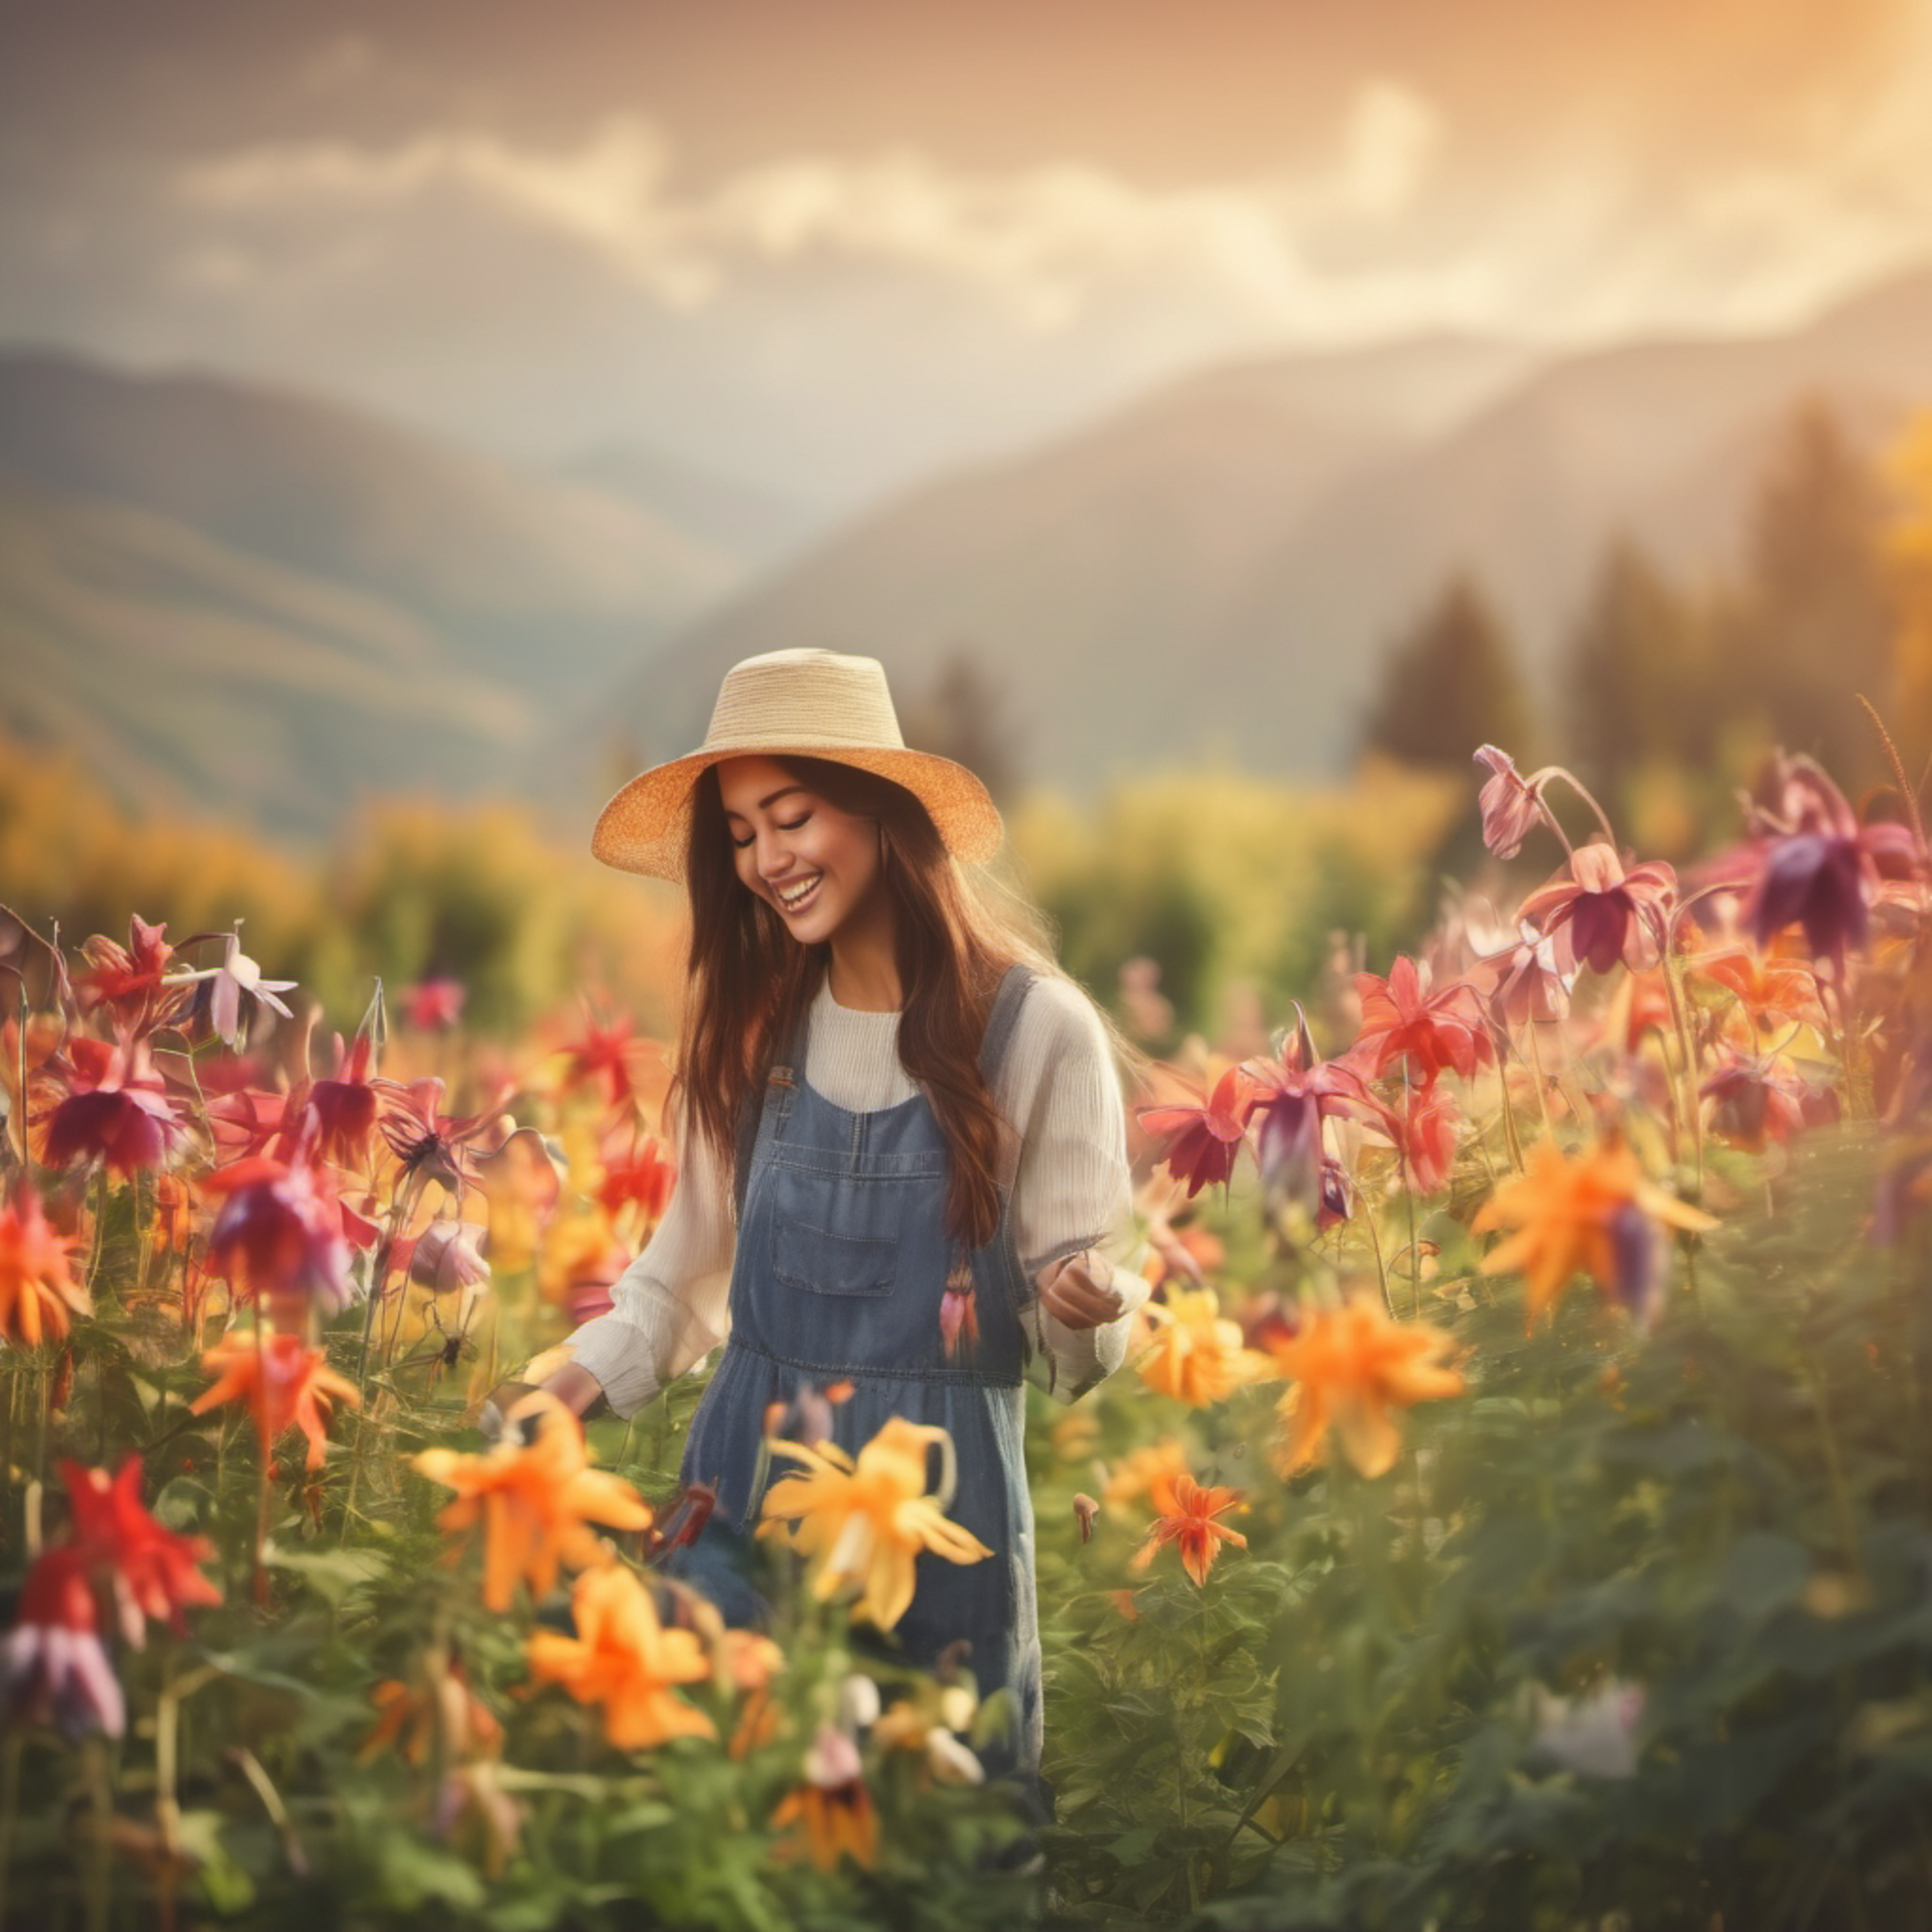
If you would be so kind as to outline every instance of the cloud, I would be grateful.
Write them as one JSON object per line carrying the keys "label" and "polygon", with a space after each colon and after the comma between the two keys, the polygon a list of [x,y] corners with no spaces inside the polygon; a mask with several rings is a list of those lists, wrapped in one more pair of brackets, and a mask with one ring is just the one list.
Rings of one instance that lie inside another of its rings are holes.
{"label": "cloud", "polygon": [[1328,220],[1386,220],[1415,201],[1443,136],[1439,116],[1410,87],[1376,78],[1355,95],[1336,152],[1302,176],[1165,190],[1145,188],[1100,165],[1074,161],[1000,173],[962,171],[914,148],[851,159],[801,154],[741,168],[701,190],[679,186],[671,142],[652,121],[633,114],[607,119],[575,147],[543,149],[482,132],[432,130],[384,148],[324,141],[258,145],[185,164],[175,177],[179,197],[207,215],[395,213],[452,191],[574,241],[671,309],[702,308],[747,267],[837,261],[892,266],[962,285],[1000,304],[1012,318],[1044,330],[1067,326],[1107,282],[1159,272],[1208,277],[1242,307],[1286,322],[1306,310],[1309,281],[1297,231]]}

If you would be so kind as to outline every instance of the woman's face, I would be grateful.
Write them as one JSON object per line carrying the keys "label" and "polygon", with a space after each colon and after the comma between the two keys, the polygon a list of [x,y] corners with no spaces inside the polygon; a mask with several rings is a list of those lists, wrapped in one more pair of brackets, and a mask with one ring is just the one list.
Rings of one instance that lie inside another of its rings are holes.
{"label": "woman's face", "polygon": [[886,903],[878,824],[871,819],[846,813],[799,781],[785,766],[770,758],[747,757],[725,760],[717,770],[738,876],[750,891],[775,908],[793,938],[804,944],[828,941],[857,916],[862,924],[879,916]]}

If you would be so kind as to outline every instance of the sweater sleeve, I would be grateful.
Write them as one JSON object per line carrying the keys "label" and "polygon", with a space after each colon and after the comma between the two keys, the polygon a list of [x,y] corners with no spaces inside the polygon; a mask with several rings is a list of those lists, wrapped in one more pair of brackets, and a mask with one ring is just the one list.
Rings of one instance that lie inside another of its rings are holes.
{"label": "sweater sleeve", "polygon": [[735,1229],[721,1175],[701,1145],[683,1166],[672,1200],[646,1246],[613,1288],[613,1311],[580,1326],[569,1339],[573,1361],[597,1379],[615,1412],[626,1420],[725,1338],[729,1328],[729,1282],[735,1246]]}
{"label": "sweater sleeve", "polygon": [[1146,1285],[1128,1264],[1135,1240],[1123,1105],[1107,1029],[1083,992],[1068,980],[1041,978],[1023,1004],[1001,1084],[1001,1101],[1021,1135],[1012,1215],[1019,1257],[1031,1288],[1042,1269],[1070,1255],[1092,1250],[1125,1304],[1122,1316],[1092,1329],[1070,1329],[1041,1308],[1035,1310],[1038,1339],[1052,1362],[1054,1393],[1069,1402],[1113,1373],[1124,1360],[1133,1312],[1146,1298]]}

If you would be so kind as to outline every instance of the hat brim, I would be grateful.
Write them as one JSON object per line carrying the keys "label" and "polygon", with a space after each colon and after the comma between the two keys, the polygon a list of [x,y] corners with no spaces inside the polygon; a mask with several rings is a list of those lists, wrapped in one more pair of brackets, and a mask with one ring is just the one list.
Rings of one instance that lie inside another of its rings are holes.
{"label": "hat brim", "polygon": [[607,804],[591,837],[593,856],[614,869],[680,882],[684,877],[695,786],[700,773],[711,766],[740,757],[810,758],[851,765],[897,782],[923,802],[949,852],[962,863],[986,863],[997,855],[1005,834],[1000,814],[981,780],[964,765],[935,755],[902,749],[772,741],[702,751],[650,768],[627,782]]}

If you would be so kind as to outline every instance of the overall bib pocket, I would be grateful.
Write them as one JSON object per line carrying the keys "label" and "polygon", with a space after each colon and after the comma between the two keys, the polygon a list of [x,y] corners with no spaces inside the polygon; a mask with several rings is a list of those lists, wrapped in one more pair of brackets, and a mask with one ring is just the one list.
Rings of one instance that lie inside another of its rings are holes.
{"label": "overall bib pocket", "polygon": [[773,1279],[787,1287],[821,1295],[841,1297],[883,1297],[892,1294],[897,1270],[898,1243],[896,1239],[830,1230],[776,1216],[772,1221],[771,1272]]}

